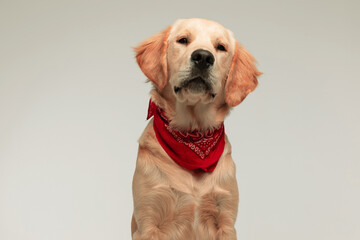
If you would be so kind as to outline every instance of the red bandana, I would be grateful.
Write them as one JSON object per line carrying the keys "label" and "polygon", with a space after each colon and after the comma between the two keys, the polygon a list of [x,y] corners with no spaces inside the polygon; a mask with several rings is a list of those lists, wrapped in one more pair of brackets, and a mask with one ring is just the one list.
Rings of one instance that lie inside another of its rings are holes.
{"label": "red bandana", "polygon": [[190,132],[177,131],[171,128],[167,119],[162,110],[153,103],[150,99],[147,120],[153,116],[154,116],[154,120],[153,125],[158,141],[167,154],[177,163],[183,167],[190,170],[196,170],[200,169],[204,171],[213,171],[215,168],[219,159],[223,152],[225,144],[224,124],[222,123],[218,128],[204,132],[198,131],[197,130]]}

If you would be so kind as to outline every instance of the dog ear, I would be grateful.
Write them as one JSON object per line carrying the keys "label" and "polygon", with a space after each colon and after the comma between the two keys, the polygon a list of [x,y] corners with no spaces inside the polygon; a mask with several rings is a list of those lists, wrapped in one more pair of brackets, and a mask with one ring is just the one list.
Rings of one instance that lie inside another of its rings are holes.
{"label": "dog ear", "polygon": [[167,51],[167,43],[168,35],[170,31],[171,27],[168,28],[157,34],[147,39],[134,48],[136,55],[136,59],[139,66],[148,79],[152,81],[159,90],[162,90],[165,86],[167,82],[167,61],[166,57]]}
{"label": "dog ear", "polygon": [[231,107],[237,106],[239,104],[245,99],[247,95],[255,89],[258,83],[257,78],[262,73],[258,71],[255,65],[255,60],[253,56],[236,41],[235,51],[234,55],[228,76],[225,86],[225,100],[227,104]]}

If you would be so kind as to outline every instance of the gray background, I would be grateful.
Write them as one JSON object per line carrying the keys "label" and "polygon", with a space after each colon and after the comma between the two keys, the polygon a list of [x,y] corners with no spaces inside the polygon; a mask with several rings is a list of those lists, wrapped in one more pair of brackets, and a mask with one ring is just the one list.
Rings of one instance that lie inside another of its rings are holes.
{"label": "gray background", "polygon": [[131,47],[174,22],[177,18],[200,17],[215,20],[232,30],[237,38],[258,60],[260,70],[265,73],[259,80],[259,87],[226,119],[226,130],[232,144],[240,192],[239,214],[236,224],[239,239],[254,240],[274,239],[279,240],[360,240],[360,131],[359,30],[360,22],[358,1],[144,1],[2,1],[0,5],[0,240],[99,239],[130,239],[130,222],[132,211],[131,183],[137,152],[137,140],[145,126],[150,86],[136,64]]}

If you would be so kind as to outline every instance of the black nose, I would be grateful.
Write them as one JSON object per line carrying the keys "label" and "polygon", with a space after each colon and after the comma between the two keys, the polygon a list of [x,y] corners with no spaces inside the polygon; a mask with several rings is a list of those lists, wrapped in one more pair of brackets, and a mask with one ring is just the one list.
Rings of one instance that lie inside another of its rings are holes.
{"label": "black nose", "polygon": [[203,70],[208,68],[213,65],[215,60],[213,54],[207,50],[199,49],[193,52],[191,56],[191,61],[195,63],[195,64],[198,68]]}

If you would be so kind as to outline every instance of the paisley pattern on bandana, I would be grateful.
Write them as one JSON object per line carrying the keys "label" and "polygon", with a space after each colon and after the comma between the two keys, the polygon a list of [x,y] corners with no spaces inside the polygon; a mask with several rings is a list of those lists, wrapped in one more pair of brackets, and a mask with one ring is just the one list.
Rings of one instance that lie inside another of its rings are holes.
{"label": "paisley pattern on bandana", "polygon": [[170,132],[177,141],[184,144],[198,155],[201,159],[205,159],[205,157],[209,155],[210,151],[215,147],[224,131],[224,126],[222,123],[219,127],[213,130],[208,130],[205,132],[193,131],[195,132],[187,132],[177,131],[173,129],[168,125],[166,125],[166,129]]}

